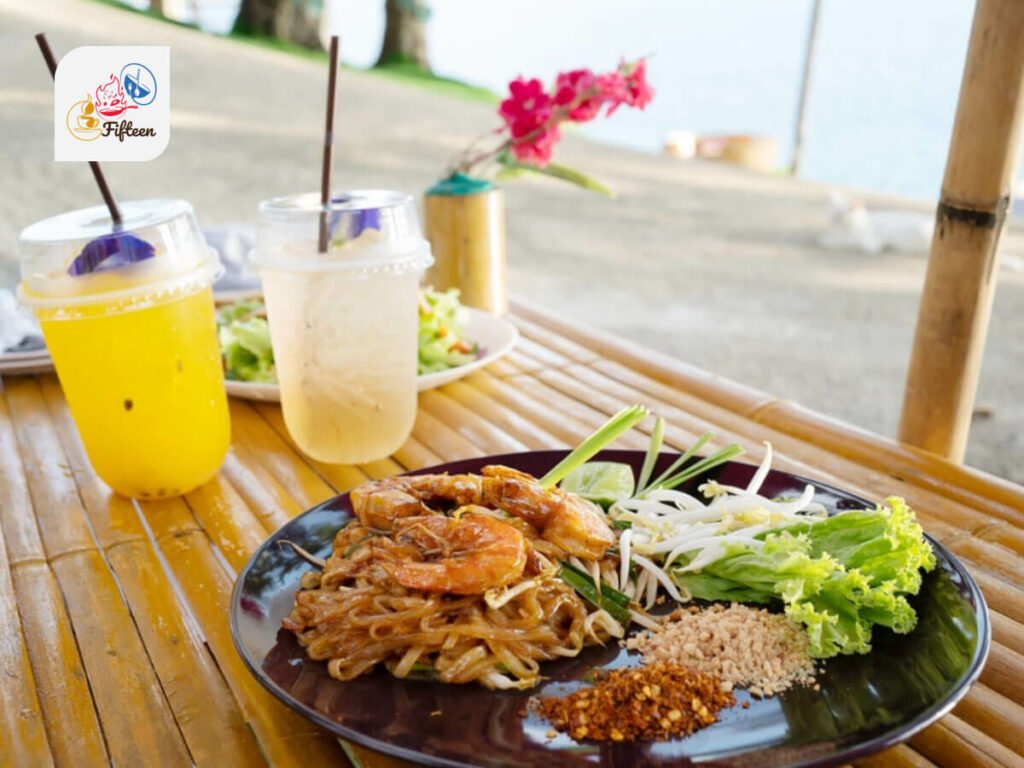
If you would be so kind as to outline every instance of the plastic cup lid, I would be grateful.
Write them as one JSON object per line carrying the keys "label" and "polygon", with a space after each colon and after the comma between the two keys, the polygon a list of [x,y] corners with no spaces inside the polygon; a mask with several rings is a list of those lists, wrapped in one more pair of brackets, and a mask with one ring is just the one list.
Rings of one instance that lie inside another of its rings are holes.
{"label": "plastic cup lid", "polygon": [[[433,263],[429,244],[422,235],[413,198],[408,194],[384,190],[355,190],[333,193],[328,206],[322,206],[318,194],[310,193],[271,199],[260,204],[256,247],[251,260],[260,267],[290,271],[337,271],[398,274],[425,269]],[[327,251],[319,252],[319,236],[322,227],[326,228]]]}
{"label": "plastic cup lid", "polygon": [[34,306],[58,306],[129,296],[142,296],[165,292],[170,284],[211,279],[220,271],[219,259],[206,245],[190,204],[181,200],[158,199],[121,202],[122,223],[115,227],[106,208],[99,206],[72,211],[32,224],[20,233],[19,244],[22,281],[20,292],[23,301]]}

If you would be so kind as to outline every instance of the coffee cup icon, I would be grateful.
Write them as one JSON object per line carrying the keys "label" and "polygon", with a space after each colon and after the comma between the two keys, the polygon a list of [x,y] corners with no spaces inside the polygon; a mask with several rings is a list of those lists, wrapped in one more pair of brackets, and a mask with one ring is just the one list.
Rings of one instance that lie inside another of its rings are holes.
{"label": "coffee cup icon", "polygon": [[84,141],[91,141],[99,136],[101,126],[91,95],[87,94],[86,99],[73,104],[68,113],[66,122],[69,131],[74,137]]}

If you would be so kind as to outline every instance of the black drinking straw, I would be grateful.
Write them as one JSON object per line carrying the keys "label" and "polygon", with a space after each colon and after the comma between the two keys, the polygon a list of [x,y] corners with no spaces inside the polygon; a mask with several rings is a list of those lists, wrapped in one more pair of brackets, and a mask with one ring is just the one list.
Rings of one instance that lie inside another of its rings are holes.
{"label": "black drinking straw", "polygon": [[[104,201],[109,211],[113,225],[117,228],[121,225],[122,221],[121,215],[116,202],[99,165],[97,161],[89,161],[89,165]],[[57,63],[49,44],[45,33],[38,33],[35,38],[50,72],[51,77],[55,77]]]}
{"label": "black drinking straw", "polygon": [[329,233],[328,228],[328,213],[333,142],[333,132],[339,45],[339,36],[333,35],[330,42],[328,87],[321,181],[321,209],[319,231],[318,249],[320,253],[327,253]]}

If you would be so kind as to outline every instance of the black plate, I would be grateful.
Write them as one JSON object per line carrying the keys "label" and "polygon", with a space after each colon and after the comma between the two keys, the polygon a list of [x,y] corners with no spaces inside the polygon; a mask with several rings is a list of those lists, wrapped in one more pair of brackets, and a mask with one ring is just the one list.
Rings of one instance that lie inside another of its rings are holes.
{"label": "black plate", "polygon": [[[579,657],[545,664],[546,682],[527,692],[494,692],[479,686],[397,680],[382,670],[347,683],[328,676],[325,663],[308,660],[290,632],[279,629],[281,620],[290,611],[301,574],[312,567],[276,541],[287,538],[314,553],[327,556],[335,532],[351,517],[347,493],[313,508],[278,530],[259,550],[238,577],[229,618],[235,643],[251,671],[278,699],[336,735],[388,754],[427,765],[515,767],[529,766],[684,766],[696,763],[729,766],[804,765],[826,766],[850,762],[903,741],[949,711],[979,676],[990,645],[990,627],[984,599],[966,570],[949,552],[932,540],[938,564],[911,602],[920,617],[914,633],[900,636],[876,627],[871,654],[830,659],[819,677],[821,691],[803,687],[766,700],[753,699],[744,691],[737,691],[737,706],[722,712],[718,723],[687,738],[669,741],[608,744],[577,742],[562,734],[548,739],[549,726],[535,714],[521,715],[530,695],[563,693],[578,686],[578,679],[595,666],[614,667],[636,660],[616,644],[586,649]],[[460,461],[421,471],[475,472],[488,463],[501,463],[541,476],[565,454],[561,451],[542,451]],[[831,512],[874,506],[861,498],[815,482],[817,500]],[[761,489],[766,496],[799,495],[809,480],[772,470]],[[722,482],[745,487],[756,468],[735,461],[710,473]],[[640,451],[605,451],[600,459],[631,463],[637,471],[644,460]],[[661,466],[673,458],[664,454]]]}

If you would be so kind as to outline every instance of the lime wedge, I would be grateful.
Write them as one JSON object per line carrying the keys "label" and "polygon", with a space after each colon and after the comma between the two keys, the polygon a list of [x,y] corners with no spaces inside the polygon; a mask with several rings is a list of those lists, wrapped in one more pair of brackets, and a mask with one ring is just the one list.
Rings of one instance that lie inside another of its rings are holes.
{"label": "lime wedge", "polygon": [[578,495],[607,507],[616,501],[630,497],[634,493],[635,483],[631,466],[623,463],[597,461],[584,464],[573,471],[562,480],[560,487],[564,490]]}

